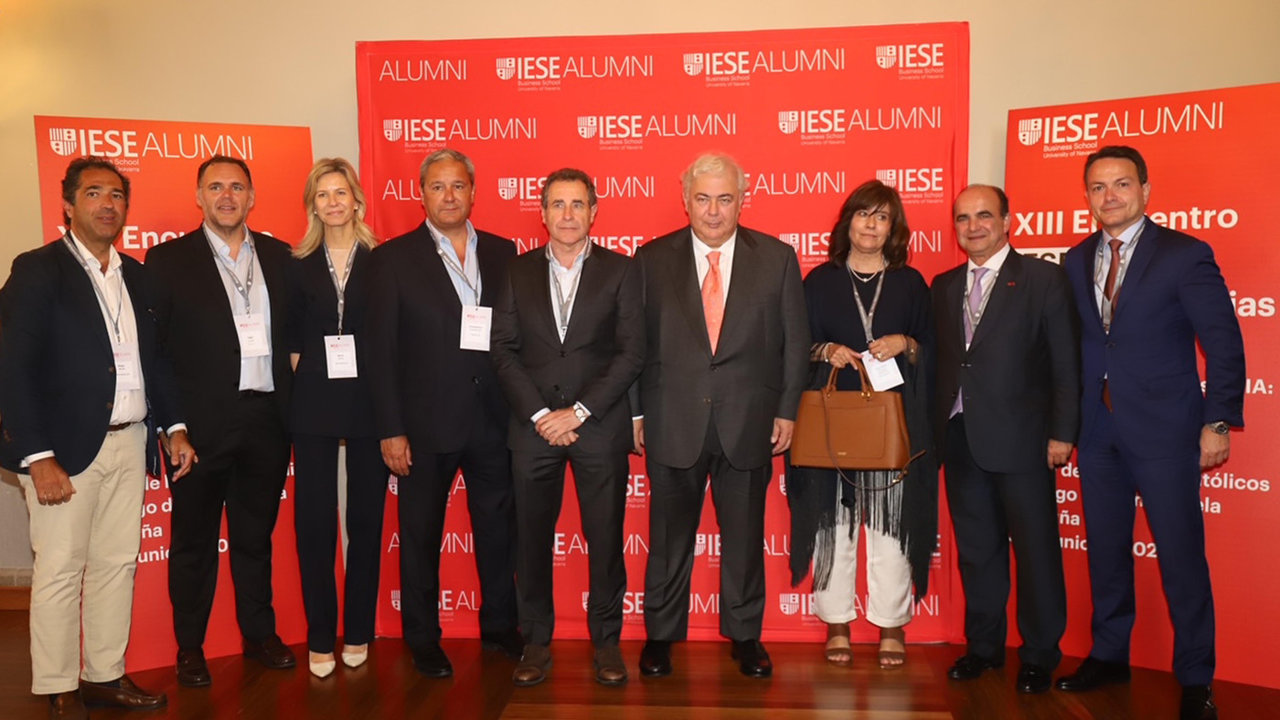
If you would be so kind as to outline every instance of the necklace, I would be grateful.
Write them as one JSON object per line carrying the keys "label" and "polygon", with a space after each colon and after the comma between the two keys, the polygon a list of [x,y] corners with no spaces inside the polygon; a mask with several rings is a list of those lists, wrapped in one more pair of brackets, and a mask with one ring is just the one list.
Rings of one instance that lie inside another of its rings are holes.
{"label": "necklace", "polygon": [[846,262],[846,266],[852,277],[863,283],[870,283],[883,273],[886,266],[881,258],[882,265],[879,269],[869,274],[864,274],[858,271],[853,268],[852,262]]}

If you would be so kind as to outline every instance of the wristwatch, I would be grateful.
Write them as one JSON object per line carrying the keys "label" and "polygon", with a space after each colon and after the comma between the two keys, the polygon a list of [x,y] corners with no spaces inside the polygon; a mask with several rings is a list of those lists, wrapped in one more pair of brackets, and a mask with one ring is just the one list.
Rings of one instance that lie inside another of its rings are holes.
{"label": "wristwatch", "polygon": [[585,423],[592,413],[580,402],[576,402],[573,406],[573,411],[575,416],[580,423]]}
{"label": "wristwatch", "polygon": [[1220,435],[1227,435],[1230,430],[1229,424],[1225,421],[1215,421],[1217,422],[1207,423],[1205,427],[1209,429],[1213,432]]}

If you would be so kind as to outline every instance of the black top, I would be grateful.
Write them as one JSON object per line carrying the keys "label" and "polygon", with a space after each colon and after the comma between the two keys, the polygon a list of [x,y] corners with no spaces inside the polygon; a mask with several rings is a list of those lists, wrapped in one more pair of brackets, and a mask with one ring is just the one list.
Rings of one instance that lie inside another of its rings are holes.
{"label": "black top", "polygon": [[357,378],[328,378],[324,336],[338,334],[337,295],[327,264],[323,247],[291,263],[288,343],[289,353],[300,353],[294,381],[292,404],[292,430],[297,433],[341,438],[375,436],[372,401],[368,380],[371,368],[367,357],[365,323],[369,298],[371,250],[357,243],[349,277],[346,282],[343,321],[343,335],[355,335],[357,358]]}

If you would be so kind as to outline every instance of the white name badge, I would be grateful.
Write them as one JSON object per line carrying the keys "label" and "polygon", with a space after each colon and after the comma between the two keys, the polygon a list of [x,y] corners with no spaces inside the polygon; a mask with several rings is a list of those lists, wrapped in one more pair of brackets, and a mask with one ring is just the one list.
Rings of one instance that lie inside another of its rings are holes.
{"label": "white name badge", "polygon": [[349,334],[338,336],[328,335],[324,337],[325,345],[328,379],[354,378],[358,376],[356,352],[354,335]]}
{"label": "white name badge", "polygon": [[271,350],[263,313],[251,313],[244,315],[238,315],[234,317],[242,358],[262,357],[270,355]]}
{"label": "white name badge", "polygon": [[489,351],[492,316],[492,308],[483,306],[469,305],[464,305],[462,309],[462,317],[460,339],[460,348],[466,350]]}
{"label": "white name badge", "polygon": [[873,389],[878,392],[886,391],[905,383],[895,360],[880,360],[875,358],[869,351],[862,354],[862,359]]}
{"label": "white name badge", "polygon": [[136,342],[120,343],[112,342],[116,380],[116,392],[142,390],[142,376],[138,348]]}

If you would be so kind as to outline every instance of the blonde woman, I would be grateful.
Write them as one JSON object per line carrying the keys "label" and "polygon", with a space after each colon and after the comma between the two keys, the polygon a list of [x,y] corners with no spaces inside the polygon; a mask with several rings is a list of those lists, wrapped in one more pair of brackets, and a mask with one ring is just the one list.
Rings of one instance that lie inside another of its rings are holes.
{"label": "blonde woman", "polygon": [[369,283],[370,252],[378,244],[364,218],[367,205],[354,169],[346,159],[319,159],[310,172],[304,190],[304,205],[309,215],[307,232],[296,248],[291,277],[290,348],[295,377],[292,400],[292,424],[295,464],[295,527],[305,610],[308,624],[309,670],[321,679],[334,672],[338,608],[334,569],[338,535],[338,448],[345,440],[347,481],[345,589],[343,663],[352,668],[364,663],[373,638],[384,502],[388,476],[374,428],[363,343]]}

